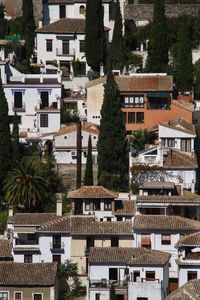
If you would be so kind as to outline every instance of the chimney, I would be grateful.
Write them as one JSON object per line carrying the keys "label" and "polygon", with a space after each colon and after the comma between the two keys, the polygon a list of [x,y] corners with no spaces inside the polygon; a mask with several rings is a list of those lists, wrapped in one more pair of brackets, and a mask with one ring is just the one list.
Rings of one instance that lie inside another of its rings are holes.
{"label": "chimney", "polygon": [[43,26],[42,21],[43,20],[39,20],[38,28],[41,28]]}
{"label": "chimney", "polygon": [[195,193],[195,184],[193,179],[192,181],[191,188],[191,192],[194,193]]}
{"label": "chimney", "polygon": [[9,206],[9,212],[8,213],[9,217],[13,216],[13,206]]}
{"label": "chimney", "polygon": [[104,66],[102,62],[100,65],[100,76],[103,77],[104,75]]}
{"label": "chimney", "polygon": [[56,206],[56,215],[58,216],[62,216],[62,193],[56,193],[56,201],[57,199]]}

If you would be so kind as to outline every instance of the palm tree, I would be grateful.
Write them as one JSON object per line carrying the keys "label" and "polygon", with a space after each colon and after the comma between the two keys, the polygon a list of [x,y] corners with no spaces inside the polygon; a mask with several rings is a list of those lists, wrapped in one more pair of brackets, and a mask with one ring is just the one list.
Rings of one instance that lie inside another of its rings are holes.
{"label": "palm tree", "polygon": [[12,172],[10,172],[4,182],[4,186],[3,190],[5,194],[5,199],[8,204],[13,205],[20,206],[24,207],[25,211],[30,211],[40,202],[47,197],[47,188],[48,186],[45,175],[45,170],[39,159],[34,157],[24,157],[20,163],[16,166]]}
{"label": "palm tree", "polygon": [[132,135],[129,140],[132,147],[133,148],[137,150],[138,152],[144,150],[146,144],[153,144],[155,139],[156,139],[156,135],[155,132],[151,131],[149,131],[147,129],[134,131],[133,130]]}

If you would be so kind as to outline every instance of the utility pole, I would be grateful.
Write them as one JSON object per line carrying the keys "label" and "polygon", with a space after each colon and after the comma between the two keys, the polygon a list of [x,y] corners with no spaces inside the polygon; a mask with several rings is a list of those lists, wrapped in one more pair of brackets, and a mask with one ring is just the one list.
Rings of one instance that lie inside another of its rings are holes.
{"label": "utility pole", "polygon": [[77,123],[77,170],[76,187],[77,189],[81,187],[81,175],[82,159],[82,137],[81,130],[82,132],[81,127],[81,122],[80,119]]}

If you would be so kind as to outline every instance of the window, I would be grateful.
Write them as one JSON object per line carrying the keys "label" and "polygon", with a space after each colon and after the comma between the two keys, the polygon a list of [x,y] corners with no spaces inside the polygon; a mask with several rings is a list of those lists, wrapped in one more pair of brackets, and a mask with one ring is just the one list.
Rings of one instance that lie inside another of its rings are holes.
{"label": "window", "polygon": [[143,235],[142,233],[141,238],[141,247],[150,248],[151,248],[151,236],[149,235]]}
{"label": "window", "polygon": [[94,247],[95,240],[94,237],[87,237],[86,240],[86,248]]}
{"label": "window", "polygon": [[33,300],[43,300],[43,294],[40,294],[36,293],[38,294],[33,294]]}
{"label": "window", "polygon": [[82,40],[80,42],[80,52],[83,52],[84,54],[85,50],[85,42],[86,41]]}
{"label": "window", "polygon": [[109,280],[113,280],[117,281],[118,279],[118,269],[116,268],[109,268]]}
{"label": "window", "polygon": [[53,43],[52,39],[47,39],[46,42],[46,51],[48,52],[52,52],[53,44]]}
{"label": "window", "polygon": [[139,108],[144,107],[144,96],[142,95],[136,95],[132,96],[124,96],[124,107],[130,107]]}
{"label": "window", "polygon": [[41,91],[40,95],[41,103],[41,108],[45,108],[49,107],[49,92],[47,91]]}
{"label": "window", "polygon": [[41,114],[40,117],[40,127],[48,127],[48,114]]}
{"label": "window", "polygon": [[117,237],[111,237],[111,247],[119,247],[119,238]]}
{"label": "window", "polygon": [[65,18],[66,18],[66,6],[64,5],[60,5],[59,9],[59,13],[60,19]]}
{"label": "window", "polygon": [[22,292],[14,292],[14,300],[22,300]]}
{"label": "window", "polygon": [[129,124],[134,123],[135,123],[135,113],[133,112],[128,112],[128,122]]}
{"label": "window", "polygon": [[93,205],[93,210],[100,210],[100,200],[94,200]]}
{"label": "window", "polygon": [[195,279],[197,279],[197,271],[188,271],[187,274],[187,280],[189,281]]}
{"label": "window", "polygon": [[155,279],[155,271],[146,271],[146,281],[154,281]]}
{"label": "window", "polygon": [[8,292],[0,292],[0,299],[3,300],[8,300]]}
{"label": "window", "polygon": [[95,296],[95,300],[100,300],[100,293],[96,293]]}
{"label": "window", "polygon": [[90,210],[90,201],[89,200],[85,200],[85,210],[88,211]]}
{"label": "window", "polygon": [[137,112],[136,115],[136,123],[140,123],[138,124],[144,123],[144,113],[142,112]]}
{"label": "window", "polygon": [[171,235],[167,235],[163,234],[161,236],[161,244],[164,245],[171,245]]}
{"label": "window", "polygon": [[54,235],[53,238],[53,248],[56,249],[61,249],[61,235]]}
{"label": "window", "polygon": [[86,11],[86,10],[85,6],[81,5],[79,9],[79,13],[83,15],[85,15]]}
{"label": "window", "polygon": [[189,139],[181,139],[181,149],[182,151],[191,152],[191,140]]}
{"label": "window", "polygon": [[62,43],[62,54],[69,54],[69,40],[63,40]]}
{"label": "window", "polygon": [[22,108],[22,92],[15,92],[14,95],[14,108]]}
{"label": "window", "polygon": [[137,282],[137,277],[140,277],[140,271],[134,271],[133,274],[133,281],[136,282]]}
{"label": "window", "polygon": [[61,264],[61,255],[53,255],[53,262],[58,262],[56,263]]}
{"label": "window", "polygon": [[111,206],[111,200],[107,199],[105,199],[104,202],[104,210],[111,210],[112,209]]}
{"label": "window", "polygon": [[148,300],[148,298],[146,297],[137,297],[137,300]]}
{"label": "window", "polygon": [[175,139],[173,138],[168,138],[167,141],[167,146],[170,147],[175,147]]}
{"label": "window", "polygon": [[37,240],[36,239],[36,234],[27,234],[27,239],[33,241]]}
{"label": "window", "polygon": [[25,254],[24,257],[24,263],[32,263],[32,255],[30,254]]}

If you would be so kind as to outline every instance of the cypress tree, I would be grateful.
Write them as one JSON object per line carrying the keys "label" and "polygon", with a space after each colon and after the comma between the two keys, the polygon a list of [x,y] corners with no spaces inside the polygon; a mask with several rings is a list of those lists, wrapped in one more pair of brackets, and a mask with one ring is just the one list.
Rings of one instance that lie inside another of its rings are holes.
{"label": "cypress tree", "polygon": [[148,53],[146,69],[149,72],[156,72],[154,73],[162,72],[166,72],[168,64],[168,53],[167,32],[167,23],[165,15],[165,9],[164,0],[154,0],[154,8],[153,21],[151,29],[151,35],[148,48]]}
{"label": "cypress tree", "polygon": [[8,171],[9,171],[11,158],[11,141],[10,128],[8,114],[8,106],[6,98],[3,89],[1,79],[0,80],[0,195],[2,192],[3,180],[5,179]]}
{"label": "cypress tree", "polygon": [[120,7],[119,0],[117,0],[116,5],[115,22],[112,39],[111,45],[108,52],[107,64],[107,68],[108,70],[112,70],[116,69],[122,71],[125,64],[125,51],[123,33],[122,17]]}
{"label": "cypress tree", "polygon": [[186,91],[190,91],[192,89],[193,79],[193,75],[192,54],[192,46],[190,32],[189,23],[188,19],[186,15],[182,15],[180,19],[180,23],[178,33],[178,52],[177,57],[175,60],[176,71],[175,75],[175,79],[178,90],[182,92]]}
{"label": "cypress tree", "polygon": [[93,170],[92,153],[92,145],[91,136],[90,134],[88,141],[88,150],[86,166],[84,181],[84,185],[87,186],[92,186],[93,184]]}
{"label": "cypress tree", "polygon": [[85,52],[87,63],[94,71],[99,71],[100,67],[100,64],[104,62],[105,56],[105,38],[104,34],[103,13],[103,9],[102,5],[101,0],[87,0],[86,13],[85,34]]}
{"label": "cypress tree", "polygon": [[13,161],[13,165],[15,165],[15,162],[19,161],[20,157],[20,153],[19,136],[19,132],[18,117],[16,113],[14,116],[13,124],[12,137],[11,135],[12,145],[12,153]]}
{"label": "cypress tree", "polygon": [[104,99],[101,111],[101,115],[100,130],[99,137],[97,145],[98,153],[98,184],[114,190],[126,190],[128,187],[128,153],[126,137],[125,125],[121,108],[121,101],[119,95],[119,91],[112,72],[108,72],[107,80],[104,86]]}
{"label": "cypress tree", "polygon": [[35,28],[35,23],[33,11],[33,4],[32,0],[23,0],[22,8],[23,14],[23,26],[24,30],[25,48],[26,52],[27,68],[29,72],[30,70],[30,59],[34,49],[34,33],[36,26]]}

